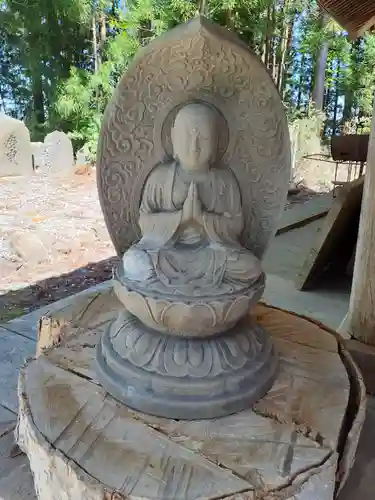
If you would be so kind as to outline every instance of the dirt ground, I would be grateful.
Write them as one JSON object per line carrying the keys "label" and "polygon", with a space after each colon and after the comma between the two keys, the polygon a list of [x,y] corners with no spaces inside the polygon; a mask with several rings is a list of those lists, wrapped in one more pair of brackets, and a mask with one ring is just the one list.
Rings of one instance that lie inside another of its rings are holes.
{"label": "dirt ground", "polygon": [[115,254],[106,229],[99,204],[96,186],[95,170],[83,175],[70,174],[65,176],[35,175],[29,178],[0,178],[0,320],[4,321],[25,313],[110,278]]}

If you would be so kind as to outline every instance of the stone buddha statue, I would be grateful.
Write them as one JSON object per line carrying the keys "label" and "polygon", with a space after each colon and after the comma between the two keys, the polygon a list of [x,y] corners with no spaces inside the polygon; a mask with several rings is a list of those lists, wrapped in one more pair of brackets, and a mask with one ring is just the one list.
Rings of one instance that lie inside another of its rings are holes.
{"label": "stone buddha statue", "polygon": [[196,297],[214,296],[239,292],[250,287],[264,287],[264,276],[260,262],[251,252],[239,243],[244,226],[240,190],[236,179],[230,168],[221,168],[216,163],[218,144],[217,113],[211,106],[200,103],[190,103],[181,108],[176,117],[171,133],[174,156],[174,161],[157,165],[149,175],[144,187],[141,201],[139,223],[143,237],[123,255],[123,277],[132,288],[168,294]]}
{"label": "stone buddha statue", "polygon": [[[98,152],[98,183],[100,199],[108,229],[121,260],[114,270],[113,285],[115,295],[123,306],[101,337],[96,349],[97,379],[111,395],[135,410],[173,419],[197,419],[219,417],[248,408],[270,389],[277,373],[278,357],[271,338],[250,313],[261,298],[265,284],[261,261],[284,204],[290,177],[290,145],[287,122],[280,97],[265,67],[233,34],[199,16],[151,43],[135,58],[122,79],[104,116]],[[159,163],[165,151],[169,159]]]}

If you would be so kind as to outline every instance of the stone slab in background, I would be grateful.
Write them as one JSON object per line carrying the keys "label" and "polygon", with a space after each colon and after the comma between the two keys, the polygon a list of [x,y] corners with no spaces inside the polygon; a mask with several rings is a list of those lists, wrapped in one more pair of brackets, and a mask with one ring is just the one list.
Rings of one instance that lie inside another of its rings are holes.
{"label": "stone slab in background", "polygon": [[48,134],[47,135],[44,140],[43,163],[43,169],[55,172],[61,173],[65,171],[69,171],[74,164],[74,158],[72,142],[65,132],[55,131]]}
{"label": "stone slab in background", "polygon": [[302,290],[306,290],[311,289],[324,277],[327,270],[334,263],[336,267],[338,262],[345,259],[342,265],[341,275],[344,275],[347,266],[353,254],[357,239],[359,218],[362,198],[364,176],[361,178],[349,183],[344,187],[339,189],[336,197],[320,231],[317,232],[315,240],[296,279],[296,285]]}
{"label": "stone slab in background", "polygon": [[78,151],[76,155],[76,166],[85,165],[87,165],[89,162],[87,157],[83,149],[82,149]]}
{"label": "stone slab in background", "polygon": [[0,177],[15,176],[28,176],[33,173],[32,164],[32,153],[29,130],[23,122],[2,113],[0,113]]}
{"label": "stone slab in background", "polygon": [[310,223],[320,218],[325,217],[331,208],[333,199],[332,197],[332,193],[327,193],[322,195],[316,196],[304,203],[299,203],[290,207],[284,211],[281,217],[276,234],[280,234]]}

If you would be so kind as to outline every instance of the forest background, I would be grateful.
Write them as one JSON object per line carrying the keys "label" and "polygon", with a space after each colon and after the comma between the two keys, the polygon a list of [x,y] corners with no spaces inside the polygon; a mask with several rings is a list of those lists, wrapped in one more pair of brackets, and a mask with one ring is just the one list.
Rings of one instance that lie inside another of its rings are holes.
{"label": "forest background", "polygon": [[161,33],[195,16],[199,10],[211,19],[236,32],[265,63],[281,94],[290,123],[303,119],[311,121],[313,129],[316,125],[323,140],[339,133],[365,133],[369,130],[375,86],[375,34],[369,34],[354,41],[348,40],[347,34],[319,8],[315,0],[44,0],[1,0],[0,8],[0,109],[7,114],[26,122],[33,141],[42,140],[47,133],[56,129],[66,131],[72,139],[76,150],[84,146],[87,156],[94,159],[100,125],[105,107],[119,79],[139,47],[145,45]]}

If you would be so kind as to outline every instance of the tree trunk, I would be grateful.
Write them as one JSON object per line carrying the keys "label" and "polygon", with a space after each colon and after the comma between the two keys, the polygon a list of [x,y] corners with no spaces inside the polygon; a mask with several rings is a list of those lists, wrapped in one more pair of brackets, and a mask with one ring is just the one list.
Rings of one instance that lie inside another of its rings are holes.
{"label": "tree trunk", "polygon": [[[323,109],[327,110],[329,108],[333,94],[333,89],[331,85],[325,90],[325,92],[323,100]],[[323,137],[327,136],[328,130],[330,124],[329,120],[325,120],[323,130],[322,137]],[[331,61],[329,69],[330,74],[333,75],[333,69],[334,71],[333,65],[333,61]]]}
{"label": "tree trunk", "polygon": [[233,13],[232,9],[227,9],[225,13],[226,25],[228,29],[232,30],[234,29],[233,20]]}
{"label": "tree trunk", "polygon": [[313,82],[313,76],[311,72],[312,71],[308,72],[307,83],[306,94],[307,92],[308,98],[305,106],[306,112],[309,115],[311,107],[312,100]]}
{"label": "tree trunk", "polygon": [[266,64],[266,59],[265,61],[266,53],[266,37],[264,33],[263,32],[261,36],[260,49],[260,57],[263,63]]}
{"label": "tree trunk", "polygon": [[[328,86],[325,90],[323,101],[323,109],[327,109],[330,103],[332,93],[332,89],[331,86]],[[329,71],[332,76],[333,73],[333,64],[332,60],[329,67]]]}
{"label": "tree trunk", "polygon": [[344,123],[350,121],[353,116],[353,101],[354,97],[353,92],[351,88],[348,88],[345,93],[345,102],[343,112],[343,121]]}
{"label": "tree trunk", "polygon": [[272,71],[271,73],[273,80],[276,84],[278,78],[278,74],[277,55],[277,49],[278,51],[277,45],[277,41],[276,37],[273,37],[272,48],[272,63],[271,67]]}
{"label": "tree trunk", "polygon": [[6,94],[3,89],[2,87],[0,90],[0,95],[2,106],[2,111],[6,114],[7,114],[7,110],[6,99]]}
{"label": "tree trunk", "polygon": [[336,135],[337,125],[337,120],[338,104],[340,92],[340,84],[339,79],[340,81],[341,64],[339,60],[336,61],[337,65],[335,82],[336,88],[335,99],[334,110],[332,128],[332,135]]}
{"label": "tree trunk", "polygon": [[151,36],[152,25],[151,20],[146,19],[140,22],[140,26],[138,32],[138,36],[140,44],[140,45],[144,45],[146,40]]}
{"label": "tree trunk", "polygon": [[278,89],[280,93],[282,92],[284,77],[285,68],[285,64],[288,48],[288,43],[290,31],[291,27],[290,24],[285,24],[282,35],[281,39],[280,50],[280,55],[278,63],[277,84]]}
{"label": "tree trunk", "polygon": [[355,98],[353,85],[357,86],[356,85],[358,79],[358,64],[360,60],[361,56],[361,39],[357,39],[352,43],[351,50],[351,63],[350,61],[351,69],[351,78],[345,92],[345,101],[343,113],[343,123],[350,121],[354,117],[355,113],[354,104],[355,104],[354,99]]}
{"label": "tree trunk", "polygon": [[40,72],[33,75],[32,80],[32,85],[33,107],[34,114],[37,124],[40,125],[45,122],[45,116],[44,101],[43,90],[42,77]]}
{"label": "tree trunk", "polygon": [[280,86],[282,95],[284,96],[284,94],[287,78],[284,77],[289,77],[289,65],[290,67],[289,55],[290,55],[293,43],[293,33],[295,20],[295,16],[294,15],[290,22],[286,44],[285,59],[285,64],[284,62],[285,67],[282,74]]}
{"label": "tree trunk", "polygon": [[[350,80],[347,84],[345,92],[345,99],[343,113],[343,121],[344,123],[348,121],[352,118],[353,97],[353,91],[351,83],[351,81]],[[353,42],[352,41],[351,50],[351,56],[350,58],[353,64],[353,59],[355,48],[355,44],[359,41],[357,40]],[[353,72],[353,67],[352,70]]]}
{"label": "tree trunk", "polygon": [[312,97],[315,104],[316,109],[323,110],[324,95],[325,85],[325,71],[328,54],[328,42],[323,42],[321,49],[320,49],[316,67]]}
{"label": "tree trunk", "polygon": [[268,34],[265,37],[264,43],[265,47],[264,52],[264,63],[266,66],[268,70],[269,68],[270,48],[270,40]]}
{"label": "tree trunk", "polygon": [[278,40],[277,31],[276,13],[275,4],[273,4],[272,9],[272,20],[271,31],[272,35],[271,39],[272,55],[271,62],[271,75],[275,83],[276,83],[277,79],[277,62]]}
{"label": "tree trunk", "polygon": [[[312,95],[312,99],[315,104],[316,110],[323,110],[324,99],[325,79],[325,73],[329,47],[327,41],[323,41],[321,46],[318,52],[316,63],[314,83]],[[321,14],[321,26],[323,27],[327,24],[328,20],[328,15],[323,12]]]}
{"label": "tree trunk", "polygon": [[207,1],[205,0],[200,0],[199,7],[199,11],[200,15],[204,16],[205,14],[206,16],[206,5]]}
{"label": "tree trunk", "polygon": [[271,42],[270,35],[270,26],[271,8],[269,5],[267,8],[266,32],[264,42],[265,46],[264,53],[264,62],[267,68],[270,69],[270,46]]}
{"label": "tree trunk", "polygon": [[303,53],[301,57],[300,71],[300,75],[298,89],[297,103],[296,106],[298,110],[301,106],[302,96],[302,90],[304,77],[305,77],[303,69],[304,64],[305,60],[305,56]]}
{"label": "tree trunk", "polygon": [[98,71],[99,67],[99,60],[98,47],[97,34],[96,17],[96,13],[94,12],[92,16],[92,44],[94,63],[94,69],[95,73]]}
{"label": "tree trunk", "polygon": [[107,34],[106,17],[103,11],[100,15],[99,20],[99,32],[98,57],[99,65],[102,63],[103,59],[103,51],[107,36]]}

